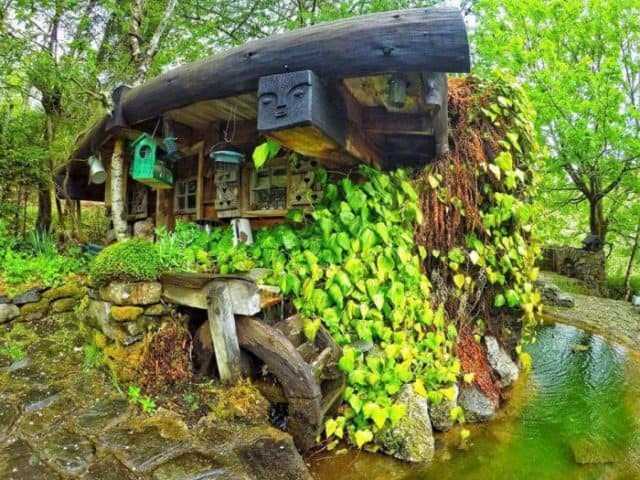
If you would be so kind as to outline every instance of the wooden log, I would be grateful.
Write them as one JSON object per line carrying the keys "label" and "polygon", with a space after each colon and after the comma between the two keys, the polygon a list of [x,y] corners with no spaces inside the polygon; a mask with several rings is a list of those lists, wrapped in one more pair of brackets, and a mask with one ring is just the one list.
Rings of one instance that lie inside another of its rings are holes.
{"label": "wooden log", "polygon": [[208,295],[208,323],[214,347],[217,366],[222,383],[229,384],[236,382],[241,377],[240,351],[230,290],[228,286],[220,284],[214,284],[210,289]]}
{"label": "wooden log", "polygon": [[296,398],[310,400],[320,399],[321,395],[320,389],[314,378],[309,366],[283,332],[256,319],[251,317],[242,316],[237,318],[236,323],[239,342],[242,348],[249,351],[265,362],[270,372],[274,374],[280,382],[288,399]]}
{"label": "wooden log", "polygon": [[[378,13],[309,27],[253,41],[203,61],[174,69],[124,93],[120,107],[127,124],[132,126],[142,121],[160,116],[166,112],[201,101],[232,96],[256,91],[259,77],[291,71],[310,69],[321,77],[336,79],[380,74],[401,71],[468,72],[470,67],[469,45],[462,15],[458,8],[430,8]],[[87,158],[108,136],[108,121],[104,119],[84,137],[72,154],[72,158]]]}

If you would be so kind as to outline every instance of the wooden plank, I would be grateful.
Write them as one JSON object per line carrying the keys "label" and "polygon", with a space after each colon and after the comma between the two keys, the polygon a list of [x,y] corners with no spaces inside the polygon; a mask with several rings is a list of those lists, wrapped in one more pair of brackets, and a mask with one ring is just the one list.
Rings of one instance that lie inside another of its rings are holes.
{"label": "wooden plank", "polygon": [[361,128],[366,131],[372,133],[392,134],[399,133],[407,133],[419,135],[431,135],[433,132],[433,123],[430,117],[425,113],[416,114],[398,113],[391,113],[380,107],[373,107],[369,108],[363,108],[361,113],[362,117]]}
{"label": "wooden plank", "polygon": [[[470,68],[469,45],[463,19],[459,9],[442,7],[377,13],[291,31],[250,42],[200,62],[173,69],[125,93],[119,107],[128,125],[134,125],[142,121],[160,116],[167,111],[176,109],[201,101],[227,97],[255,91],[260,77],[290,71],[310,69],[323,78],[343,78],[378,75],[396,71],[468,72]],[[72,153],[72,158],[87,158],[95,148],[102,144],[110,128],[108,115],[85,136]]]}
{"label": "wooden plank", "polygon": [[229,286],[222,284],[214,284],[210,289],[207,295],[208,307],[208,321],[215,352],[216,360],[221,382],[225,384],[235,383],[241,377],[240,353],[232,301]]}
{"label": "wooden plank", "polygon": [[191,277],[187,274],[164,274],[161,279],[163,286],[163,297],[170,302],[195,308],[204,309],[208,308],[207,294],[212,286],[223,284],[229,288],[234,313],[240,315],[255,315],[261,311],[261,297],[260,288],[252,281],[242,277],[220,276],[212,275],[211,279],[196,273]]}

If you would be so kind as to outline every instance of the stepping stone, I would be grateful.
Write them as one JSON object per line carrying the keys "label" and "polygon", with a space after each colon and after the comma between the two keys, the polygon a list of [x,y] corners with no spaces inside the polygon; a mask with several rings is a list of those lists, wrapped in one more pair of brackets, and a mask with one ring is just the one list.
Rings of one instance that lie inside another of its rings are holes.
{"label": "stepping stone", "polygon": [[125,418],[128,413],[129,405],[127,400],[120,398],[107,398],[100,401],[91,407],[83,411],[74,418],[80,430],[88,434],[98,434],[115,425]]}
{"label": "stepping stone", "polygon": [[6,442],[13,426],[19,418],[20,413],[16,406],[9,402],[5,401],[0,401],[0,445]]}
{"label": "stepping stone", "polygon": [[185,440],[175,439],[164,437],[157,426],[145,426],[140,429],[129,428],[125,425],[108,432],[101,436],[101,440],[127,468],[135,472],[145,472],[153,469],[173,458],[177,457],[187,450],[189,442]]}
{"label": "stepping stone", "polygon": [[54,403],[60,396],[60,389],[55,387],[51,387],[35,386],[25,393],[20,395],[20,399],[24,412],[29,413],[43,409]]}
{"label": "stepping stone", "polygon": [[84,480],[138,480],[140,477],[127,469],[124,465],[111,455],[91,465],[85,474],[82,478]]}
{"label": "stepping stone", "polygon": [[153,480],[183,480],[226,479],[234,478],[232,473],[228,472],[226,468],[212,458],[199,453],[188,453],[170,461],[159,467],[153,474]]}
{"label": "stepping stone", "polygon": [[59,480],[63,477],[52,471],[43,463],[38,458],[32,451],[26,442],[19,440],[0,450],[0,477],[4,480],[24,480],[28,479],[47,480]]}
{"label": "stepping stone", "polygon": [[254,478],[262,480],[312,480],[311,476],[304,461],[298,452],[291,437],[283,432],[271,428],[267,429],[260,427],[252,432],[247,432],[243,434],[234,450],[236,454],[240,459],[243,466],[252,474],[250,478]]}
{"label": "stepping stone", "polygon": [[35,443],[39,439],[46,435],[48,431],[57,426],[67,419],[69,412],[75,408],[75,403],[68,397],[59,395],[53,403],[44,408],[34,411],[25,414],[20,421],[18,429],[21,438],[31,443]]}
{"label": "stepping stone", "polygon": [[78,476],[87,470],[94,457],[94,448],[92,443],[83,437],[65,430],[60,429],[52,432],[44,439],[37,449],[39,455],[49,463],[52,467],[63,475],[72,476]]}

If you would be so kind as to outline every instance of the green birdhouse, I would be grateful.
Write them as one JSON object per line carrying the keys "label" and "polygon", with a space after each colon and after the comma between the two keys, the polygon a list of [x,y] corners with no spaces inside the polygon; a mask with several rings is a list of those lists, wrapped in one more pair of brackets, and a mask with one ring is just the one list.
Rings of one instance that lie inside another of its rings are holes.
{"label": "green birdhouse", "polygon": [[162,189],[172,188],[173,184],[173,173],[165,164],[158,154],[158,144],[150,135],[143,133],[137,139],[133,141],[132,146],[134,150],[134,154],[130,174],[133,179],[153,188]]}

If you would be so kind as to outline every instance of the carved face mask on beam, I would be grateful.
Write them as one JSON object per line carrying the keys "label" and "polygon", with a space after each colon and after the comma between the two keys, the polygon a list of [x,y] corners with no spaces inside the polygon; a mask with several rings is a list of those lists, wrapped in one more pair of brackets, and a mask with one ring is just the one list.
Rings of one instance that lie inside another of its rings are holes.
{"label": "carved face mask on beam", "polygon": [[278,130],[308,123],[311,118],[313,73],[308,71],[295,72],[264,77],[260,79],[258,93],[258,130]]}

